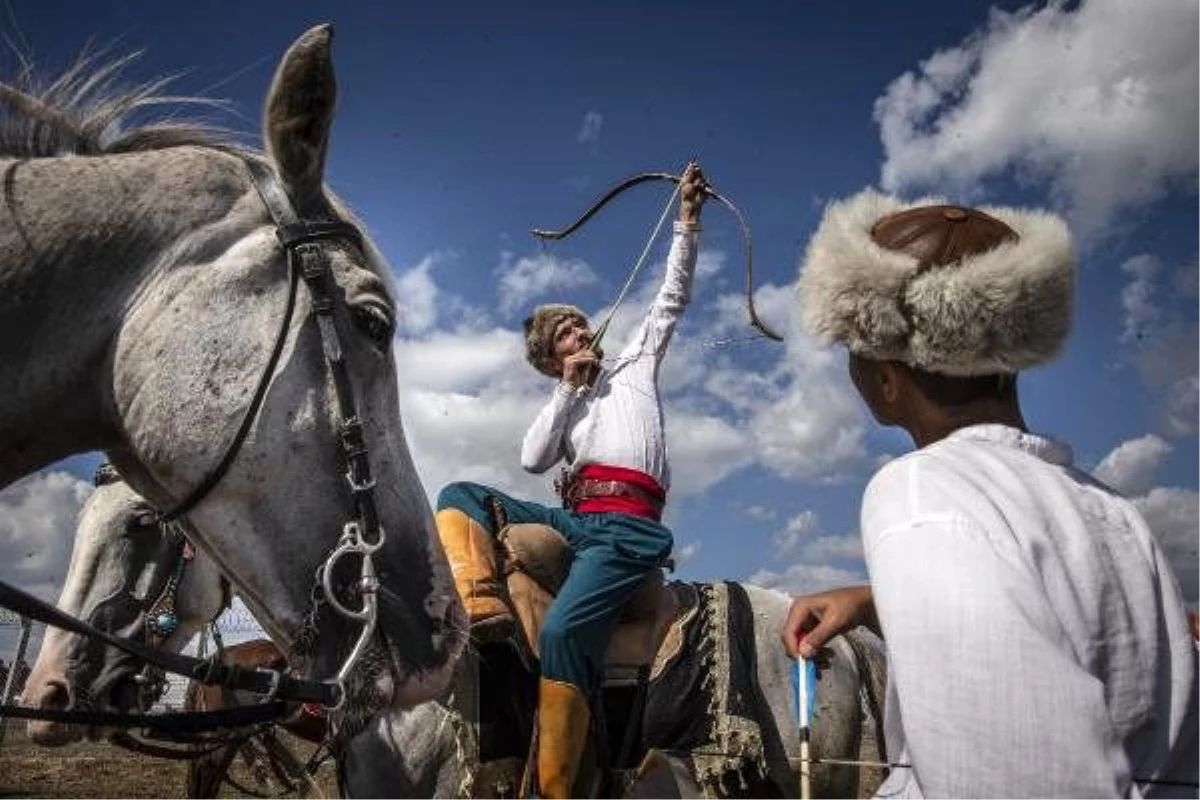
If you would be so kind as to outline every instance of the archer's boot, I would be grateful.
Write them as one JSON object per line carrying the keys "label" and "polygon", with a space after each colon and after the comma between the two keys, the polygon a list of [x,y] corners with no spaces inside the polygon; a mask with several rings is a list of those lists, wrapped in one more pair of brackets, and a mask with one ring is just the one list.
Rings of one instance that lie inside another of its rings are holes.
{"label": "archer's boot", "polygon": [[471,635],[481,641],[501,641],[512,637],[515,631],[515,620],[507,599],[507,593],[498,575],[496,550],[493,538],[480,524],[458,509],[449,508],[437,512],[435,519],[437,529],[449,562],[457,590],[466,609]]}
{"label": "archer's boot", "polygon": [[537,722],[537,782],[538,798],[570,798],[588,736],[591,709],[582,690],[572,684],[542,677],[539,682],[539,694]]}

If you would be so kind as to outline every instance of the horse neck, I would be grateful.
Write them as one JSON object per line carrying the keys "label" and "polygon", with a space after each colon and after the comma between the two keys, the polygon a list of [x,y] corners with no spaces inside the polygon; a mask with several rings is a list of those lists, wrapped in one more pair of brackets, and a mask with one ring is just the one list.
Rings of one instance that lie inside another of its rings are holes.
{"label": "horse neck", "polygon": [[111,403],[111,351],[127,309],[157,272],[172,267],[171,253],[185,249],[189,235],[226,217],[248,187],[245,173],[233,155],[203,148],[188,147],[111,156],[0,160],[5,195],[0,205],[0,316],[8,333],[0,342],[0,466],[0,486],[75,452],[119,447],[119,429]]}

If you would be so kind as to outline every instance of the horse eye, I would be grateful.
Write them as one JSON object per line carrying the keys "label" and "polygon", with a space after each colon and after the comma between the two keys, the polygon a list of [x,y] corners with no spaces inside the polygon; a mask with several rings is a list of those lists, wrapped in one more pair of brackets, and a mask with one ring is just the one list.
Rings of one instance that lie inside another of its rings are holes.
{"label": "horse eye", "polygon": [[386,349],[390,344],[394,328],[393,318],[387,312],[375,305],[360,305],[353,309],[353,317],[356,324],[375,344],[381,348]]}

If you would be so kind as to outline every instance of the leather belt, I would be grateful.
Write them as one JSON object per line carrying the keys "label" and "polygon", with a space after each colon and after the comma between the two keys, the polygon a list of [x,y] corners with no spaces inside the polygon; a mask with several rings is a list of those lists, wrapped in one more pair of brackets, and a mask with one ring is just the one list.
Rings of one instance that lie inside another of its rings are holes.
{"label": "leather belt", "polygon": [[585,478],[579,478],[570,487],[567,498],[572,509],[581,501],[593,497],[618,496],[625,496],[635,498],[654,508],[656,512],[661,513],[665,500],[634,483],[617,480],[601,480]]}

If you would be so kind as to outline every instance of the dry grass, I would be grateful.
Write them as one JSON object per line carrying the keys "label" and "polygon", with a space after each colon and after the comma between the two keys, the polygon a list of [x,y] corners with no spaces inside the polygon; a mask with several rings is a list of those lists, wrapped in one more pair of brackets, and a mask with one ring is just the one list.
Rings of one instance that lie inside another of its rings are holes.
{"label": "dry grass", "polygon": [[[0,748],[0,797],[79,798],[186,798],[187,762],[144,756],[106,743],[83,742],[61,748],[48,749],[35,746],[24,736],[23,725],[10,725]],[[248,788],[281,797],[280,790],[260,786],[239,758],[231,771],[234,778]],[[320,769],[315,780],[326,797],[337,797],[336,783],[332,762],[325,762]],[[308,760],[315,746],[283,734],[282,737],[301,761]],[[222,790],[221,797],[249,797],[226,784]]]}

